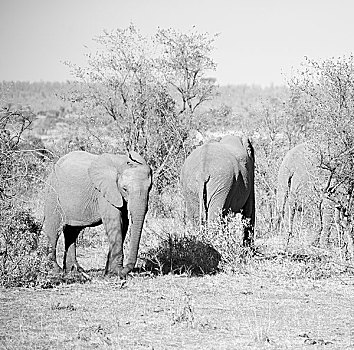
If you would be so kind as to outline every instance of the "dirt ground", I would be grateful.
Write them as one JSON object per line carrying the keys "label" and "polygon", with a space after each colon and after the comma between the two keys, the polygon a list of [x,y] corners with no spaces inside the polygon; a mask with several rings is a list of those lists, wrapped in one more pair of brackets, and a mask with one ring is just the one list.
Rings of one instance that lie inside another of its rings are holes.
{"label": "dirt ground", "polygon": [[214,276],[192,277],[170,275],[157,277],[141,276],[129,277],[125,284],[114,278],[106,279],[99,276],[84,284],[60,285],[52,289],[26,288],[0,289],[0,349],[7,349],[354,349],[354,277],[317,280],[300,279],[294,280],[283,280],[267,278],[257,275],[235,275],[219,274]]}

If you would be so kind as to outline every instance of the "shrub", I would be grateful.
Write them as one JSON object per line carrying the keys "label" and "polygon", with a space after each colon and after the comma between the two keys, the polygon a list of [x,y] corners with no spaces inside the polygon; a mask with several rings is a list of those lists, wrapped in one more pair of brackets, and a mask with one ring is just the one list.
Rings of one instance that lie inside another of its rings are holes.
{"label": "shrub", "polygon": [[338,224],[347,242],[346,253],[350,259],[354,261],[354,248],[353,225],[354,208],[353,204],[354,190],[354,143],[353,120],[354,105],[353,101],[354,95],[354,55],[347,56],[317,61],[307,58],[300,72],[290,83],[291,94],[293,99],[298,99],[299,104],[303,106],[302,111],[310,122],[311,130],[307,141],[319,161],[318,170],[321,179],[319,189],[322,196],[332,202],[338,212]]}
{"label": "shrub", "polygon": [[221,259],[219,267],[224,271],[233,272],[239,271],[239,267],[246,263],[251,256],[251,249],[243,246],[243,238],[244,228],[248,223],[242,218],[240,214],[235,214],[231,213],[224,217],[219,216],[218,219],[208,224],[208,226],[203,228],[201,234],[203,242],[210,244],[215,250],[219,252]]}
{"label": "shrub", "polygon": [[251,255],[251,249],[243,247],[243,229],[246,222],[242,220],[240,215],[230,214],[223,218],[221,216],[215,221],[210,223],[201,229],[192,227],[179,225],[172,227],[165,222],[161,232],[153,232],[160,238],[155,247],[149,249],[143,254],[146,261],[145,269],[163,274],[170,273],[186,273],[190,275],[196,275],[211,274],[221,270],[229,272],[233,272],[240,271],[239,267],[248,262]]}
{"label": "shrub", "polygon": [[175,273],[186,273],[189,275],[201,275],[214,273],[218,270],[218,266],[220,259],[220,254],[209,244],[202,241],[193,235],[189,236],[185,235],[170,235],[167,239],[163,239],[158,247],[150,249],[145,255],[146,262],[145,269],[150,271],[157,272],[160,274]]}
{"label": "shrub", "polygon": [[[30,108],[14,108],[10,105],[0,105],[0,227],[0,270],[1,284],[5,286],[26,285],[33,283],[36,279],[40,270],[45,250],[40,237],[41,226],[28,209],[25,209],[27,203],[42,183],[43,174],[46,170],[44,158],[36,156],[37,146],[33,144],[33,140],[26,145],[21,141],[25,130],[29,129],[34,117]],[[0,96],[0,103],[2,103],[2,96]]]}
{"label": "shrub", "polygon": [[41,225],[27,209],[17,209],[9,205],[7,208],[2,208],[2,215],[0,221],[0,281],[3,286],[19,286],[35,284],[40,273],[43,267],[44,259],[46,255],[46,248],[41,235]]}

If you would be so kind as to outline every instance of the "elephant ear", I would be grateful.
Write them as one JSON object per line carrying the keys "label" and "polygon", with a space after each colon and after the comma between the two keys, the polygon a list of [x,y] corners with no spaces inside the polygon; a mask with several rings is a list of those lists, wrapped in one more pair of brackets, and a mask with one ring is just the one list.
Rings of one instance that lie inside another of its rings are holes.
{"label": "elephant ear", "polygon": [[121,194],[118,189],[117,183],[117,179],[118,173],[117,169],[112,161],[111,157],[107,153],[102,155],[97,157],[97,158],[91,165],[88,170],[89,176],[95,188],[99,190],[103,196],[109,203],[118,208],[121,208],[123,205],[123,199]]}
{"label": "elephant ear", "polygon": [[136,152],[134,151],[130,151],[128,155],[129,160],[135,163],[141,164],[142,165],[146,165],[146,161]]}
{"label": "elephant ear", "polygon": [[255,162],[255,156],[254,149],[248,137],[243,136],[242,139],[242,143],[247,152],[248,156],[251,157]]}

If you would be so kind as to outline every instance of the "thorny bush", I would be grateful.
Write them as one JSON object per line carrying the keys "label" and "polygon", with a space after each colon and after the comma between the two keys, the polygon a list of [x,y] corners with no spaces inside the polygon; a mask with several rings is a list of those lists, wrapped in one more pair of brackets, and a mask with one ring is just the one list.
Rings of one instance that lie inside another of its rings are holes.
{"label": "thorny bush", "polygon": [[29,149],[28,140],[25,148],[23,148],[25,131],[29,129],[34,116],[30,108],[14,108],[10,104],[6,104],[0,108],[0,238],[0,283],[6,286],[19,285],[26,285],[36,280],[45,251],[44,247],[39,248],[41,226],[37,221],[29,209],[32,196],[37,192],[45,166],[45,161],[42,156],[38,156],[35,149]]}

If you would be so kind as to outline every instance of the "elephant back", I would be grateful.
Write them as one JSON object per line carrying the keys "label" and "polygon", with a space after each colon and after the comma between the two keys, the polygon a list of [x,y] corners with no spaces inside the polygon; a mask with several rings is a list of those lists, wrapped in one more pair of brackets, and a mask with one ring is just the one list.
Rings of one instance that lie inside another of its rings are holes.
{"label": "elephant back", "polygon": [[225,152],[230,154],[233,163],[236,175],[238,172],[242,173],[243,177],[249,181],[253,183],[254,173],[254,165],[255,159],[253,146],[248,138],[244,136],[243,137],[232,135],[226,135],[220,140],[220,144],[223,148]]}
{"label": "elephant back", "polygon": [[242,139],[240,136],[232,135],[226,135],[219,141],[221,145],[222,145],[233,154],[238,160],[250,158],[254,161],[254,150],[252,145],[250,141],[247,137],[243,136]]}

